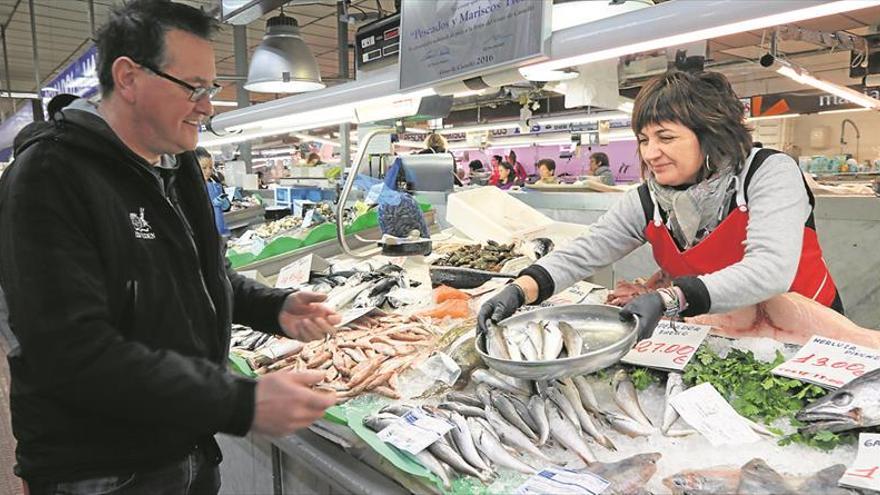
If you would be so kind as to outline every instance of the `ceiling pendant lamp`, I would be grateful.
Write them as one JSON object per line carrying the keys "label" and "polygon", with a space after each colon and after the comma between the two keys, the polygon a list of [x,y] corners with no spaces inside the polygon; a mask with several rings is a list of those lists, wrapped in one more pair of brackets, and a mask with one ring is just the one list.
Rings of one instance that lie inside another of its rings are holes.
{"label": "ceiling pendant lamp", "polygon": [[247,91],[269,93],[292,93],[312,91],[324,88],[316,59],[302,38],[297,21],[292,17],[286,16],[282,13],[278,16],[270,18],[266,23],[267,31],[261,43],[254,52],[249,68],[247,80],[243,86]]}

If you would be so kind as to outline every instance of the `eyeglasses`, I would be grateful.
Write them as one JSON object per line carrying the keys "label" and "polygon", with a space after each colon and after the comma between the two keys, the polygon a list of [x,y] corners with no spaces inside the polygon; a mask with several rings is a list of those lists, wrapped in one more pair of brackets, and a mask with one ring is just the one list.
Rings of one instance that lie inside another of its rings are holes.
{"label": "eyeglasses", "polygon": [[221,86],[217,84],[210,86],[194,86],[186,82],[146,64],[140,63],[138,64],[152,72],[156,75],[174,83],[190,91],[189,101],[193,102],[197,102],[205,98],[210,100],[222,90]]}

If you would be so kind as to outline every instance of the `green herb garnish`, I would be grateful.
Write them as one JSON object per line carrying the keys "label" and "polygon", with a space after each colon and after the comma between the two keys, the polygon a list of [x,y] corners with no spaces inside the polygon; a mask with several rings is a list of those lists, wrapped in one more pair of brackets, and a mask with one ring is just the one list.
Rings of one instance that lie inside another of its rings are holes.
{"label": "green herb garnish", "polygon": [[634,386],[638,391],[642,391],[646,389],[652,384],[660,382],[660,376],[658,372],[647,368],[639,367],[634,367],[630,369],[629,374],[631,380]]}

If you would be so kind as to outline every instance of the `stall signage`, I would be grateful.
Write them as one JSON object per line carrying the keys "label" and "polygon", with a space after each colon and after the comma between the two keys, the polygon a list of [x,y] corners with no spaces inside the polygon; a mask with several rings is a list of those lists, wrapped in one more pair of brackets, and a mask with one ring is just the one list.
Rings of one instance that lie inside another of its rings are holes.
{"label": "stall signage", "polygon": [[[778,116],[792,114],[808,114],[831,110],[860,108],[860,106],[840,97],[829,93],[813,92],[806,94],[802,92],[792,92],[790,93],[778,93],[752,96],[748,98],[747,115],[753,117]],[[880,99],[880,87],[867,87],[860,85],[847,86],[874,99]]]}
{"label": "stall signage", "polygon": [[612,484],[603,478],[588,471],[578,472],[563,469],[547,468],[533,475],[514,492],[518,495],[541,495],[545,494],[576,495],[600,495]]}
{"label": "stall signage", "polygon": [[518,66],[544,57],[544,40],[549,34],[549,27],[551,2],[528,0],[471,0],[467,1],[447,0],[426,1],[422,0],[402,0],[402,25],[400,39],[400,90],[406,90],[433,85],[439,82],[465,79],[499,68]]}
{"label": "stall signage", "polygon": [[664,320],[659,322],[651,337],[638,342],[621,360],[625,363],[666,370],[683,370],[708,334],[710,327],[705,325],[686,324]]}
{"label": "stall signage", "polygon": [[880,368],[880,354],[876,350],[842,341],[814,335],[797,353],[794,357],[774,368],[771,373],[815,384],[832,389],[838,388],[867,372]]}
{"label": "stall signage", "polygon": [[325,270],[329,267],[329,263],[322,258],[313,254],[309,254],[294,261],[282,268],[276,280],[275,288],[293,288],[309,282],[311,272],[320,272]]}
{"label": "stall signage", "polygon": [[99,84],[97,69],[97,48],[92,46],[76,60],[71,63],[56,77],[41,89],[41,95],[45,102],[58,94],[65,93],[72,94],[83,97],[89,97],[98,92]]}
{"label": "stall signage", "polygon": [[874,433],[860,433],[859,438],[859,444],[857,456],[853,463],[845,472],[838,482],[839,485],[859,488],[863,488],[874,491],[880,490],[880,434]]}
{"label": "stall signage", "polygon": [[400,449],[415,455],[431,445],[453,428],[454,424],[445,419],[432,416],[422,409],[417,407],[412,409],[404,415],[378,433],[378,438]]}
{"label": "stall signage", "polygon": [[739,415],[710,383],[703,383],[677,394],[669,402],[685,421],[705,437],[714,446],[752,443],[761,440],[748,420]]}

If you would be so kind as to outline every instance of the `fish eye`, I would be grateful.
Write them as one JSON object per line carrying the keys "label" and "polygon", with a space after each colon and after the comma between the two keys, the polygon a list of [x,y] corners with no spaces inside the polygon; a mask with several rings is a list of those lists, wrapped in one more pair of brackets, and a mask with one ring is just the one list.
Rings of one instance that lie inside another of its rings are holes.
{"label": "fish eye", "polygon": [[853,395],[847,392],[843,392],[836,395],[831,399],[832,403],[837,406],[842,407],[847,406],[851,403],[853,399]]}

